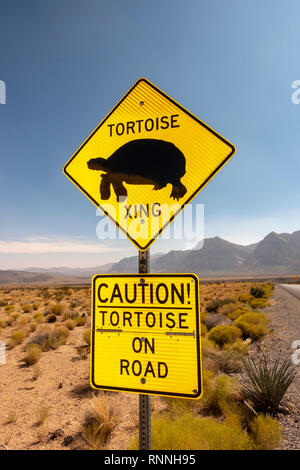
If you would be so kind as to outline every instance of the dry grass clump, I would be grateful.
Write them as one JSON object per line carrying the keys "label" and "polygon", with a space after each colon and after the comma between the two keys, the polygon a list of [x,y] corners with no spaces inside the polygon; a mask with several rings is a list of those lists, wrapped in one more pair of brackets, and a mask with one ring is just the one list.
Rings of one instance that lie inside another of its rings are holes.
{"label": "dry grass clump", "polygon": [[73,330],[74,329],[76,325],[75,321],[73,321],[70,317],[68,320],[64,322],[64,324],[69,330]]}
{"label": "dry grass clump", "polygon": [[11,304],[12,305],[8,305],[5,307],[5,311],[8,313],[12,313],[14,311],[15,307],[15,306]]}
{"label": "dry grass clump", "polygon": [[247,313],[238,317],[234,322],[234,326],[242,330],[244,337],[249,337],[255,340],[258,339],[267,334],[268,331],[267,326],[267,316],[263,313]]}
{"label": "dry grass clump", "polygon": [[218,346],[222,347],[226,344],[230,344],[235,342],[240,336],[241,338],[242,333],[241,329],[236,326],[220,325],[218,325],[211,329],[208,335],[208,339],[215,342]]}
{"label": "dry grass clump", "polygon": [[34,310],[33,309],[32,305],[28,304],[24,304],[23,306],[22,304],[22,309],[24,313],[30,313]]}
{"label": "dry grass clump", "polygon": [[54,304],[52,304],[51,307],[51,313],[56,314],[54,315],[59,315],[63,313],[64,307],[62,304],[58,303]]}
{"label": "dry grass clump", "polygon": [[236,395],[236,382],[228,376],[224,374],[221,374],[210,380],[209,380],[204,390],[203,399],[202,397],[201,407],[204,413],[215,416],[221,416],[234,402]]}
{"label": "dry grass clump", "polygon": [[49,416],[50,412],[50,410],[48,406],[41,406],[37,411],[37,420],[35,424],[36,426],[40,426],[44,424],[46,420]]}
{"label": "dry grass clump", "polygon": [[18,330],[13,333],[12,334],[10,338],[9,345],[12,348],[22,343],[26,337],[27,335],[24,329],[20,330]]}
{"label": "dry grass clump", "polygon": [[34,314],[33,317],[33,318],[36,322],[41,323],[44,321],[45,317],[43,313],[39,312],[38,312]]}
{"label": "dry grass clump", "polygon": [[91,338],[91,333],[89,329],[87,330],[85,330],[82,335],[83,339],[84,340],[86,344],[90,346]]}
{"label": "dry grass clump", "polygon": [[24,361],[27,365],[31,365],[35,364],[40,360],[42,352],[41,346],[37,344],[33,343],[29,343],[26,348],[26,352],[24,357]]}
{"label": "dry grass clump", "polygon": [[93,450],[102,449],[107,442],[115,427],[116,424],[115,411],[106,394],[102,394],[93,399],[92,405],[92,409],[87,412],[82,423],[82,436],[88,448]]}
{"label": "dry grass clump", "polygon": [[32,339],[30,343],[34,343],[39,345],[43,351],[48,351],[52,349],[56,349],[60,346],[66,343],[68,337],[70,333],[68,329],[63,325],[56,325],[52,327],[47,325],[43,325]]}
{"label": "dry grass clump", "polygon": [[231,298],[227,298],[219,299],[221,298],[216,298],[207,304],[206,307],[207,312],[218,312],[220,308],[227,304],[235,303],[236,301],[235,299]]}
{"label": "dry grass clump", "polygon": [[17,321],[18,325],[19,325],[23,326],[29,324],[31,320],[31,316],[25,313],[23,314],[22,314],[18,317]]}
{"label": "dry grass clump", "polygon": [[38,364],[34,364],[36,365],[33,365],[32,372],[33,370],[32,376],[32,380],[37,380],[38,378],[41,374],[41,369]]}
{"label": "dry grass clump", "polygon": [[252,433],[255,444],[256,450],[271,450],[279,446],[281,439],[281,428],[279,422],[269,416],[259,415],[250,423],[250,428]]}
{"label": "dry grass clump", "polygon": [[221,371],[227,374],[236,373],[241,371],[243,367],[243,354],[237,351],[233,350],[224,350],[219,353],[217,360],[219,367]]}

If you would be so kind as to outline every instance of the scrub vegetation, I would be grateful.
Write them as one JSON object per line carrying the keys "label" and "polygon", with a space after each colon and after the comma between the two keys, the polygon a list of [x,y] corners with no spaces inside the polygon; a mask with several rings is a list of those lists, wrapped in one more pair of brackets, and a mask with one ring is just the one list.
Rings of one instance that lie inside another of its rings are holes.
{"label": "scrub vegetation", "polygon": [[[7,346],[9,361],[7,367],[12,363],[20,376],[24,376],[24,385],[16,389],[14,400],[23,392],[20,408],[15,411],[17,416],[30,406],[31,411],[27,418],[21,420],[29,429],[22,431],[22,436],[32,433],[32,438],[24,448],[41,449],[61,448],[88,449],[127,448],[134,449],[138,447],[138,407],[137,395],[131,394],[92,391],[89,383],[90,315],[90,288],[73,286],[65,287],[0,288],[0,338]],[[221,282],[200,284],[203,366],[203,397],[199,400],[154,397],[152,401],[154,409],[152,421],[152,449],[237,449],[242,450],[279,448],[281,433],[277,415],[286,391],[293,378],[293,371],[287,363],[274,365],[275,369],[249,361],[248,355],[252,345],[269,332],[268,316],[260,310],[272,302],[273,285],[247,282]],[[10,408],[3,410],[3,429],[17,441],[18,437],[16,419],[8,418]],[[50,372],[60,378],[48,388],[47,380]],[[72,430],[70,436],[64,428]]]}

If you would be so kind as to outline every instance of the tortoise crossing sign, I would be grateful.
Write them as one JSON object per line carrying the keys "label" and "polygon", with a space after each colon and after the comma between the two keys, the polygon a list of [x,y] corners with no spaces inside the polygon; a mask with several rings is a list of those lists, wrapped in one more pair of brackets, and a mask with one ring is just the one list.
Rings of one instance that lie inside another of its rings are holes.
{"label": "tortoise crossing sign", "polygon": [[86,140],[67,163],[64,168],[64,173],[111,221],[141,250],[147,250],[151,244],[170,223],[234,154],[235,150],[233,145],[173,100],[147,80],[142,78],[138,80]]}
{"label": "tortoise crossing sign", "polygon": [[91,358],[91,385],[98,389],[137,392],[143,394],[165,395],[188,398],[200,398],[201,393],[200,331],[198,279],[194,274],[144,274],[146,275],[95,275],[92,282],[92,325]]}

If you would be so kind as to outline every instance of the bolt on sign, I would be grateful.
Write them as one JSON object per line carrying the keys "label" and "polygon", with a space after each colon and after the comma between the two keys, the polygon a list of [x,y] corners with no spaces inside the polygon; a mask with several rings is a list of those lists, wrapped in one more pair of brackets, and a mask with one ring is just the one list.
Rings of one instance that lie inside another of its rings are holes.
{"label": "bolt on sign", "polygon": [[200,398],[202,391],[201,380],[199,291],[198,290],[199,282],[195,274],[155,274],[133,275],[95,275],[92,282],[92,330],[91,353],[91,385],[97,389],[124,391],[146,394],[173,396],[185,398]]}
{"label": "bolt on sign", "polygon": [[223,137],[184,108],[147,80],[143,78],[136,82],[79,148],[64,167],[64,173],[134,244],[140,250],[147,250],[150,245],[235,153],[235,147]]}

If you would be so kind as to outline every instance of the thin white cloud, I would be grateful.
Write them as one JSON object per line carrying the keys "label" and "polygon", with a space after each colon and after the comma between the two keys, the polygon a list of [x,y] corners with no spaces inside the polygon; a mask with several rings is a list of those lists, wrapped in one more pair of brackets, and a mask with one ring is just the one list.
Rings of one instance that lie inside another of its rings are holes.
{"label": "thin white cloud", "polygon": [[5,254],[32,254],[55,253],[94,253],[96,254],[121,251],[119,247],[112,247],[102,244],[83,242],[76,240],[56,240],[46,239],[46,237],[41,237],[39,240],[36,236],[31,238],[19,241],[11,241],[0,240],[0,253]]}

